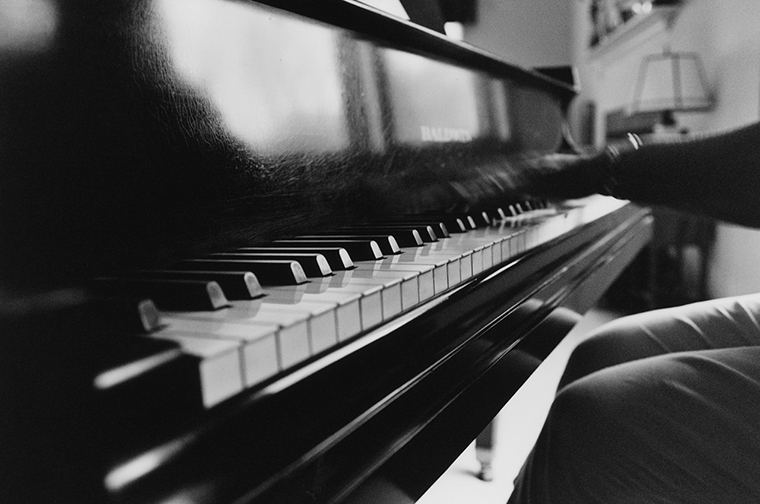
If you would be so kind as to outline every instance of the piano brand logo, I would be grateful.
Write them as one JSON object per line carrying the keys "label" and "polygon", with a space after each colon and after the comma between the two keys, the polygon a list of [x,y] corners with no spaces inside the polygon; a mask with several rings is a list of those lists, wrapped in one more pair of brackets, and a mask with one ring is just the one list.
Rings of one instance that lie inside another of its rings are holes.
{"label": "piano brand logo", "polygon": [[425,142],[459,142],[463,143],[472,141],[473,137],[469,130],[461,128],[447,128],[443,127],[421,126],[421,139]]}

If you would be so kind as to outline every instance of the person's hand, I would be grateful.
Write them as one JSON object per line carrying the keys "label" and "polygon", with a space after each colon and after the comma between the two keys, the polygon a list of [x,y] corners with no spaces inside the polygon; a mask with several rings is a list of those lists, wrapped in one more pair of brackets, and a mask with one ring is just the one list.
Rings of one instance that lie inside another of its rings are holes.
{"label": "person's hand", "polygon": [[460,179],[448,181],[449,189],[457,193],[460,201],[466,202],[471,206],[488,206],[489,202],[497,202],[507,200],[517,201],[534,198],[564,200],[584,197],[598,192],[605,182],[608,159],[603,154],[595,156],[583,155],[553,154],[540,156],[522,156],[479,167]]}
{"label": "person's hand", "polygon": [[608,157],[604,153],[597,155],[579,155],[557,154],[525,159],[521,162],[519,180],[520,186],[515,189],[529,196],[553,199],[571,199],[584,197],[599,192],[602,188],[607,176],[607,169]]}
{"label": "person's hand", "polygon": [[[595,193],[601,190],[606,180],[610,160],[604,153],[598,156],[582,155],[552,154],[531,156],[523,155],[489,161],[465,170],[442,172],[430,171],[421,176],[416,171],[414,177],[403,178],[403,183],[392,184],[394,190],[383,193],[383,201],[390,202],[392,207],[402,207],[411,213],[435,209],[462,210],[502,205],[506,202],[519,202],[528,199],[551,199],[560,200],[581,198]],[[410,206],[410,200],[417,206]]]}

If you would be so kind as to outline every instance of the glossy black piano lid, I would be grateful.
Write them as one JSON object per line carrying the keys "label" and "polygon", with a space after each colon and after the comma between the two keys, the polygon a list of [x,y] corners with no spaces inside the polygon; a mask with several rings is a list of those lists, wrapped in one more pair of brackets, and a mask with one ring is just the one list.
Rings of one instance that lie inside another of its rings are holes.
{"label": "glossy black piano lid", "polygon": [[480,176],[481,171],[506,166],[513,156],[554,151],[561,140],[562,105],[572,96],[571,88],[506,64],[479,51],[350,2],[283,1],[289,12],[255,2],[219,0],[142,0],[101,3],[73,0],[1,3],[0,71],[0,284],[7,291],[53,286],[125,267],[162,265],[174,259],[318,228],[337,218],[352,220],[415,210],[445,209],[463,204],[453,182]]}

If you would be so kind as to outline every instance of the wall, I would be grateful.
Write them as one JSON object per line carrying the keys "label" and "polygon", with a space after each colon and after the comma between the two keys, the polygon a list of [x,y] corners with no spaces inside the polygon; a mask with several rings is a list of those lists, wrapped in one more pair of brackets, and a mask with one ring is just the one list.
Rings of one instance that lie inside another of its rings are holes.
{"label": "wall", "polygon": [[[717,2],[703,1],[695,3],[694,8],[686,11],[680,22],[694,26],[692,31],[679,33],[678,43],[689,44],[704,54],[710,81],[715,87],[717,106],[713,113],[705,116],[692,116],[687,123],[696,131],[706,131],[730,128],[758,120],[760,113],[760,28],[760,3],[756,0],[736,0]],[[711,271],[709,287],[712,294],[718,296],[748,293],[760,291],[760,261],[757,256],[760,249],[760,232],[736,226],[723,225],[718,228],[718,234]],[[703,31],[710,34],[710,38],[698,36]]]}
{"label": "wall", "polygon": [[[606,111],[628,105],[631,100],[639,63],[643,56],[661,51],[667,43],[674,50],[696,51],[701,54],[710,86],[717,103],[711,112],[702,114],[683,114],[678,117],[680,123],[696,133],[721,131],[757,121],[760,116],[760,0],[686,0],[671,25],[662,18],[617,44],[601,49],[589,50],[588,43],[590,35],[589,0],[478,0],[478,23],[464,28],[465,40],[494,53],[511,62],[530,67],[575,64],[579,72],[582,92],[573,105],[572,126],[579,136],[586,104],[594,103],[596,111],[594,127],[596,146],[604,143],[603,117]],[[760,291],[760,260],[755,257],[760,248],[760,232],[722,224],[718,230],[709,279],[709,291],[714,297]]]}
{"label": "wall", "polygon": [[464,38],[467,42],[498,55],[511,63],[529,67],[569,65],[572,60],[572,49],[567,42],[572,39],[573,24],[567,21],[572,17],[572,2],[578,0],[477,0],[477,23],[464,27]]}
{"label": "wall", "polygon": [[[756,121],[760,118],[760,31],[757,26],[760,19],[760,3],[756,0],[689,0],[680,11],[670,27],[664,20],[610,49],[588,50],[585,45],[589,28],[585,12],[588,2],[575,2],[575,57],[584,87],[582,99],[593,99],[597,106],[596,128],[598,146],[603,143],[603,116],[607,110],[624,107],[631,101],[639,62],[644,55],[661,51],[668,43],[673,51],[696,51],[701,55],[709,83],[716,100],[714,109],[708,113],[678,115],[678,121],[695,133],[714,132],[734,128]],[[708,281],[709,293],[715,297],[760,291],[760,262],[756,256],[760,248],[760,232],[722,223],[718,228]]]}

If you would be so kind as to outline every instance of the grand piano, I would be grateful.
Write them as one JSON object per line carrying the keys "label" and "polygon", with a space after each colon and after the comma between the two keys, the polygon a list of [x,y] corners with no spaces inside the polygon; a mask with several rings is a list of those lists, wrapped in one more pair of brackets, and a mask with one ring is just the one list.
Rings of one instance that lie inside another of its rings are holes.
{"label": "grand piano", "polygon": [[529,200],[514,190],[530,169],[529,160],[568,147],[564,113],[576,91],[569,85],[350,0],[113,0],[32,0],[0,3],[0,427],[0,502],[93,504],[414,502],[476,437],[581,316],[604,292],[650,238],[649,211],[608,197],[554,202]]}

